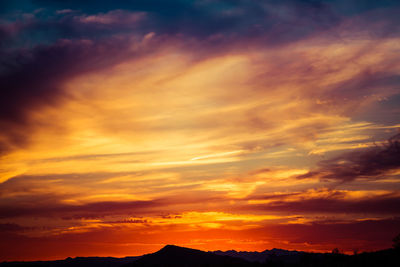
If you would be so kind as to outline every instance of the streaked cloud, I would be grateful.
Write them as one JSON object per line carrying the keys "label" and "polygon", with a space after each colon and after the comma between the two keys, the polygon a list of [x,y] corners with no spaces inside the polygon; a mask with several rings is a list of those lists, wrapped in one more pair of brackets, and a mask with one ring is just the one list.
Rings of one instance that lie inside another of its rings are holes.
{"label": "streaked cloud", "polygon": [[400,144],[399,140],[400,134],[392,137],[386,142],[380,145],[375,144],[367,149],[361,149],[340,155],[332,159],[326,160],[319,162],[320,168],[316,170],[300,176],[298,178],[318,177],[322,179],[328,179],[339,180],[346,182],[358,179],[375,179],[386,178],[391,175],[398,176],[398,171],[400,168]]}

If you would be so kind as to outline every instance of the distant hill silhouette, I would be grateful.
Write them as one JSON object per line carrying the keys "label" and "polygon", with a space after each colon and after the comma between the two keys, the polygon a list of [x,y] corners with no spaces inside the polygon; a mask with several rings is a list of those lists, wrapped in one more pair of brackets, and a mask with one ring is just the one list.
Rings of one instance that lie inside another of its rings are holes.
{"label": "distant hill silhouette", "polygon": [[273,249],[260,252],[252,252],[242,251],[238,252],[234,250],[225,251],[215,251],[213,252],[219,255],[225,255],[240,258],[252,262],[263,263],[257,266],[280,267],[359,267],[400,267],[400,250],[390,249],[373,252],[367,252],[354,255],[350,255],[326,253],[313,253],[297,251],[290,251],[279,249]]}
{"label": "distant hill silhouette", "polygon": [[284,256],[286,262],[287,261],[294,262],[298,261],[301,256],[305,254],[305,252],[291,251],[281,249],[277,249],[275,248],[271,250],[267,250],[260,252],[237,251],[233,250],[223,251],[217,250],[219,251],[213,251],[214,254],[228,256],[244,259],[251,262],[256,262],[263,263],[270,259],[272,259],[278,257]]}
{"label": "distant hill silhouette", "polygon": [[6,262],[0,263],[0,267],[108,267],[180,267],[196,267],[200,266],[211,267],[229,266],[258,267],[362,267],[400,267],[400,249],[390,249],[353,255],[336,254],[328,253],[312,253],[274,249],[261,252],[238,252],[233,250],[222,252],[224,251],[204,252],[204,251],[171,245],[168,245],[154,253],[136,257],[117,258],[107,257],[86,257],[68,258],[64,260],[50,261],[20,262]]}
{"label": "distant hill silhouette", "polygon": [[163,266],[167,267],[172,266],[180,267],[215,266],[253,266],[253,264],[245,260],[228,256],[224,256],[215,254],[211,252],[205,252],[198,250],[175,246],[173,245],[167,245],[156,253],[144,255],[139,259],[131,264],[129,266],[142,266],[151,267]]}

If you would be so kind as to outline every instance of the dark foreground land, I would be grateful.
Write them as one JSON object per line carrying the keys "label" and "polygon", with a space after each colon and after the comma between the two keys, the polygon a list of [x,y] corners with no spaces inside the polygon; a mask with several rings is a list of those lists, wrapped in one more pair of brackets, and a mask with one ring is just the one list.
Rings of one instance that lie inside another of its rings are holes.
{"label": "dark foreground land", "polygon": [[353,255],[349,255],[326,253],[311,253],[276,249],[259,252],[248,252],[224,251],[205,252],[198,250],[175,246],[167,245],[162,249],[154,253],[136,257],[117,258],[107,257],[86,257],[68,258],[64,260],[50,261],[22,262],[6,262],[0,263],[0,267],[81,267],[85,266],[92,267],[139,267],[162,266],[166,267],[173,266],[179,267],[216,266],[227,266],[260,267],[264,266],[275,267],[312,267],[316,266],[327,267],[386,267],[384,266],[396,267],[400,266],[400,250],[390,249]]}

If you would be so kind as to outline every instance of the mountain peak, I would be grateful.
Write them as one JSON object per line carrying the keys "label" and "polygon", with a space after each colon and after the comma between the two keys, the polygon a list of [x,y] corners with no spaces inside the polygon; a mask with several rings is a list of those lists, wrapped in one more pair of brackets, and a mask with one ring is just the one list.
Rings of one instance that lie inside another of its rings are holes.
{"label": "mountain peak", "polygon": [[178,266],[190,266],[194,267],[201,266],[248,266],[250,263],[242,259],[225,256],[217,255],[213,253],[209,252],[200,251],[200,250],[183,247],[181,247],[174,245],[167,245],[158,251],[152,254],[148,254],[143,256],[138,260],[134,262],[133,266]]}
{"label": "mountain peak", "polygon": [[169,244],[165,245],[161,250],[160,248],[160,252],[162,250],[167,250],[171,249],[180,248],[180,247],[175,245]]}
{"label": "mountain peak", "polygon": [[173,245],[167,244],[169,245],[165,245],[163,248],[156,252],[157,253],[180,253],[197,252],[202,252],[202,251],[194,249]]}

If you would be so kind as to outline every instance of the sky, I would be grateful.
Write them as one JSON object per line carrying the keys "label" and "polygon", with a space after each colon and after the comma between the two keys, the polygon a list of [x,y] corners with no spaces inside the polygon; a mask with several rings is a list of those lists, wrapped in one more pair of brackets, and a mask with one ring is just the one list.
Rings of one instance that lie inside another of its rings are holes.
{"label": "sky", "polygon": [[400,53],[400,2],[395,0],[370,1],[366,0],[292,0],[284,1],[234,0],[164,1],[160,0],[86,1],[11,0],[0,2],[0,260],[45,260],[79,256],[129,256],[153,252],[168,244],[206,250],[236,250],[259,251],[272,248],[324,252],[337,248],[343,252],[380,250],[391,247],[393,238],[400,233]]}

